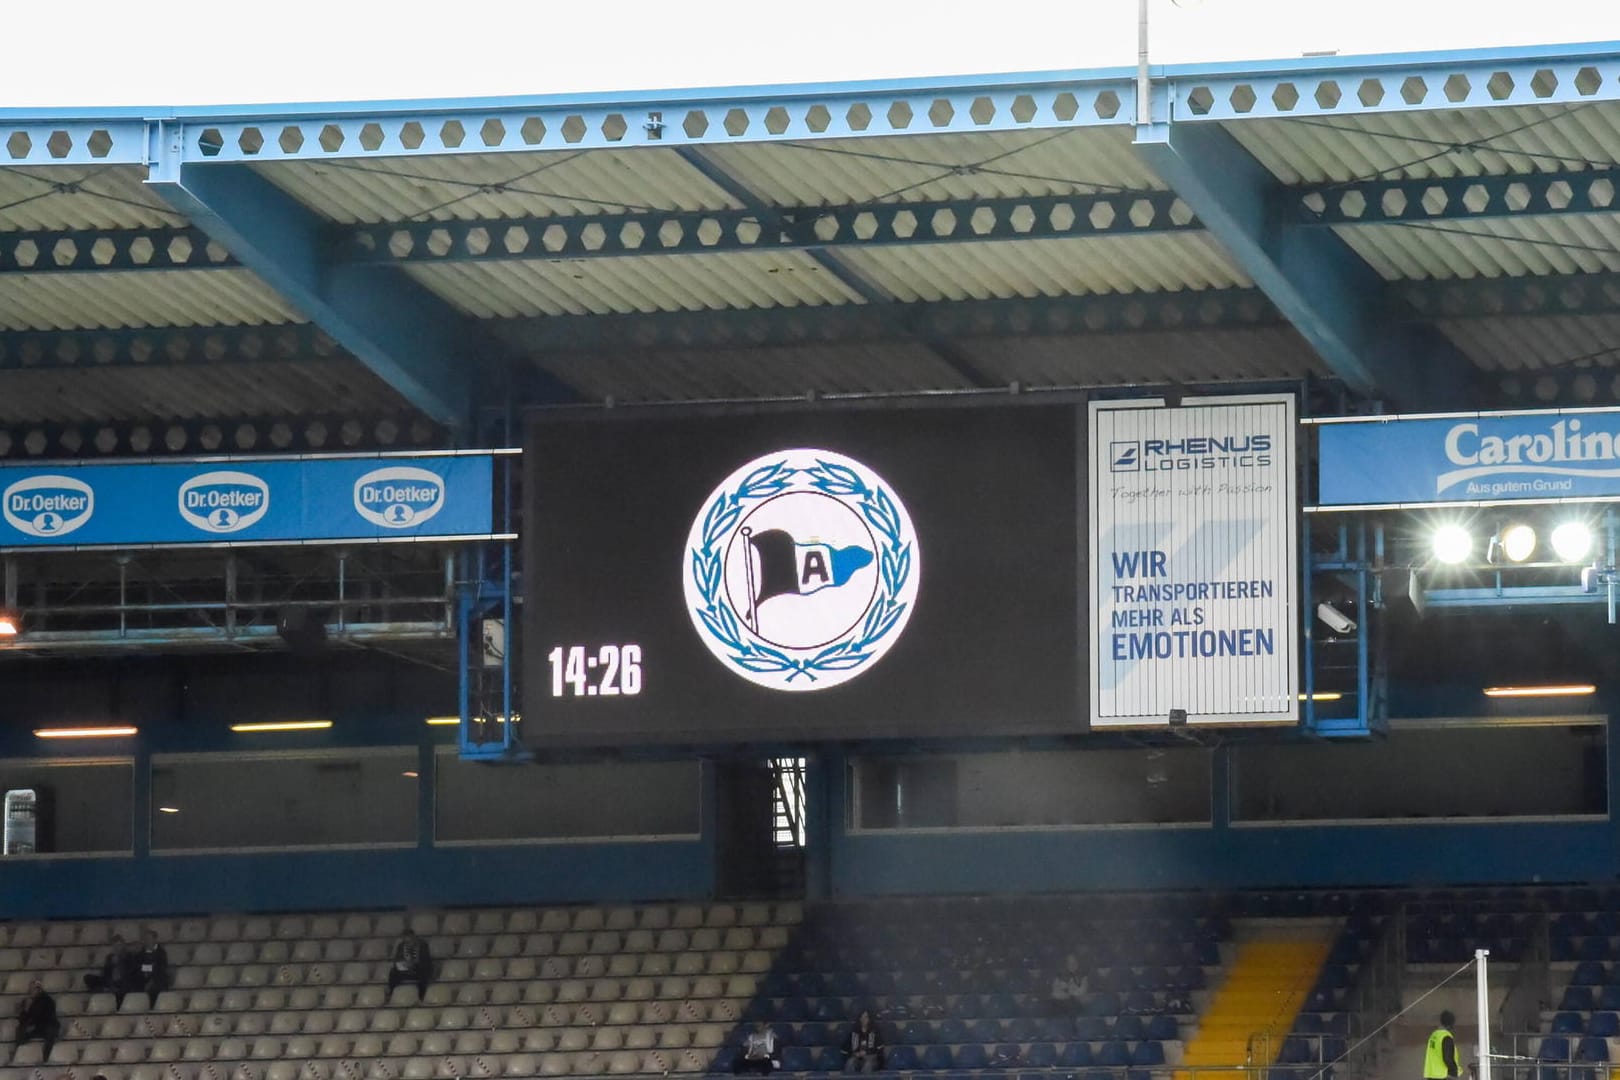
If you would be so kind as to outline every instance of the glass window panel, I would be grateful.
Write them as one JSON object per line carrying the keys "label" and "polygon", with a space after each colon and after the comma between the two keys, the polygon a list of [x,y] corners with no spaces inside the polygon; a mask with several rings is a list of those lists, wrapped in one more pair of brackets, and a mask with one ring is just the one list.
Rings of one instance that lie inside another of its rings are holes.
{"label": "glass window panel", "polygon": [[699,835],[701,831],[700,763],[692,761],[618,763],[495,765],[464,761],[448,752],[437,759],[437,839],[441,841],[564,840],[595,838]]}

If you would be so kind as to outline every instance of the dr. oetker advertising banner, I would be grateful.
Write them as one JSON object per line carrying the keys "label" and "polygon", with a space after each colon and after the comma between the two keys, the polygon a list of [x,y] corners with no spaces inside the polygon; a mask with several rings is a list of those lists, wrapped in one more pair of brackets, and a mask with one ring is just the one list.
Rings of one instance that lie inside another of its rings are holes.
{"label": "dr. oetker advertising banner", "polygon": [[323,542],[338,540],[375,541],[486,536],[492,531],[492,456],[481,454],[346,457],[89,464],[68,463],[0,468],[0,549],[14,548]]}
{"label": "dr. oetker advertising banner", "polygon": [[1095,727],[1166,725],[1172,712],[1185,711],[1188,724],[1287,723],[1298,718],[1297,499],[1294,459],[1294,402],[1291,396],[1194,400],[1174,409],[1142,401],[1092,403],[1090,410],[1090,571],[1091,724]]}

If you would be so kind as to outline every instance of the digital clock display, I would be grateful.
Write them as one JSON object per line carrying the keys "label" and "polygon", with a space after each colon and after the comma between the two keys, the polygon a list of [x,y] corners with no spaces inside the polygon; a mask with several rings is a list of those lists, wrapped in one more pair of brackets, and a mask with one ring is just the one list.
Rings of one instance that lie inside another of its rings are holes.
{"label": "digital clock display", "polygon": [[635,696],[642,690],[642,650],[637,644],[605,644],[598,647],[577,645],[553,647],[547,655],[551,676],[551,697]]}
{"label": "digital clock display", "polygon": [[536,723],[525,725],[528,738],[548,746],[571,746],[1054,733],[1083,730],[1080,707],[1078,453],[1081,417],[1073,406],[1024,406],[781,413],[721,417],[540,419],[528,429],[524,459],[524,686]]}

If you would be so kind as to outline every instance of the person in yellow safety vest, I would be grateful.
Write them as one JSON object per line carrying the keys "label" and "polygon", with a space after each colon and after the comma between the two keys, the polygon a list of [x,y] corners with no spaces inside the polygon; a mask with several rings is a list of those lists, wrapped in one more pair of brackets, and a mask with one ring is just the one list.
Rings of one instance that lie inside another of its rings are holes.
{"label": "person in yellow safety vest", "polygon": [[1455,1023],[1455,1015],[1448,1010],[1440,1014],[1440,1026],[1431,1033],[1427,1043],[1423,1074],[1424,1080],[1450,1080],[1461,1075],[1454,1035],[1450,1029]]}

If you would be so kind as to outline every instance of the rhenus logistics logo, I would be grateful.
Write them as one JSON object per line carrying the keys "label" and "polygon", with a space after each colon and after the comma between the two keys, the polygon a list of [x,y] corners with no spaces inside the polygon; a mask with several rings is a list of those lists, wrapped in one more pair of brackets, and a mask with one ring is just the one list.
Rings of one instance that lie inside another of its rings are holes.
{"label": "rhenus logistics logo", "polygon": [[[1446,461],[1458,467],[1436,475],[1436,494],[1441,494],[1460,484],[1466,484],[1466,495],[1497,495],[1530,493],[1563,494],[1573,491],[1577,478],[1620,478],[1620,431],[1594,429],[1599,420],[1568,417],[1542,426],[1539,430],[1518,428],[1510,434],[1483,432],[1480,421],[1459,422],[1448,427],[1443,444]],[[1525,476],[1533,479],[1484,481],[1486,477]]]}
{"label": "rhenus logistics logo", "polygon": [[1272,463],[1272,437],[1268,434],[1255,433],[1235,436],[1202,436],[1173,439],[1151,439],[1109,442],[1110,472],[1154,472],[1269,467]]}
{"label": "rhenus logistics logo", "polygon": [[2,495],[4,519],[13,527],[26,535],[38,537],[55,537],[69,534],[86,524],[93,516],[95,503],[93,489],[83,481],[63,475],[39,475],[18,481],[7,487]]}
{"label": "rhenus logistics logo", "polygon": [[419,467],[395,466],[375,470],[359,478],[354,485],[354,505],[357,512],[370,523],[390,529],[404,529],[422,524],[439,513],[445,505],[446,486],[442,476]]}
{"label": "rhenus logistics logo", "polygon": [[244,530],[261,520],[268,511],[270,500],[270,486],[260,477],[241,471],[214,471],[192,477],[182,484],[178,493],[178,507],[181,517],[195,528],[215,534],[229,534]]}

